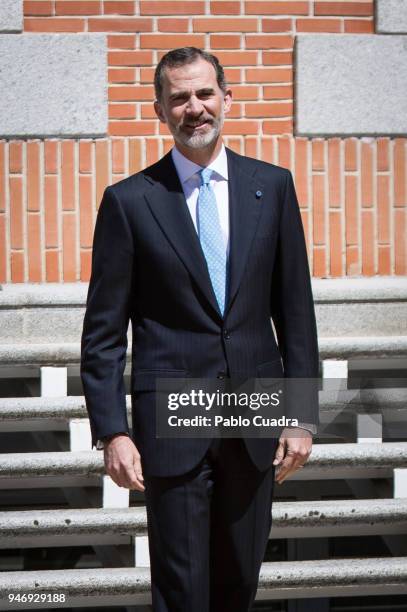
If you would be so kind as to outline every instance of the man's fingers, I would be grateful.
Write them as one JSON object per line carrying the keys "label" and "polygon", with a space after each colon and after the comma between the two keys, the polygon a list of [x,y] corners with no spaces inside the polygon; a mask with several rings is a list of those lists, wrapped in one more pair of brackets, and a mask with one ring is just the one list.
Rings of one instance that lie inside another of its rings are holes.
{"label": "man's fingers", "polygon": [[118,486],[129,489],[133,489],[141,491],[145,491],[144,481],[141,464],[141,456],[133,442],[127,437],[121,440],[117,438],[112,440],[105,448],[105,468],[107,473]]}
{"label": "man's fingers", "polygon": [[276,471],[276,476],[275,480],[280,484],[290,475],[294,473],[301,467],[305,464],[307,459],[308,459],[309,453],[300,451],[296,452],[288,451],[287,455],[280,467]]}
{"label": "man's fingers", "polygon": [[280,484],[290,475],[302,467],[306,462],[311,454],[312,446],[312,435],[301,428],[295,428],[293,429],[285,428],[280,438],[273,465],[277,467],[275,471],[275,481]]}
{"label": "man's fingers", "polygon": [[137,489],[141,491],[145,490],[144,484],[144,479],[142,471],[140,455],[137,456],[134,462],[133,469],[138,486]]}
{"label": "man's fingers", "polygon": [[280,484],[297,470],[299,468],[294,465],[293,463],[293,465],[288,466],[278,471],[275,480]]}
{"label": "man's fingers", "polygon": [[277,448],[275,455],[275,459],[273,461],[273,465],[276,465],[282,462],[284,458],[285,447],[285,443],[282,441],[280,441]]}
{"label": "man's fingers", "polygon": [[292,469],[295,463],[295,456],[294,456],[288,451],[284,459],[281,464],[277,466],[276,473],[277,474],[276,479],[278,481],[282,478],[284,478]]}
{"label": "man's fingers", "polygon": [[106,468],[106,472],[119,487],[144,491],[145,489],[144,487],[142,473],[137,474],[135,471],[133,466],[127,466],[122,465],[118,468]]}
{"label": "man's fingers", "polygon": [[140,466],[136,472],[136,467],[133,463],[132,465],[123,466],[122,475],[122,480],[124,488],[139,490],[144,492],[143,475]]}
{"label": "man's fingers", "polygon": [[135,451],[131,456],[130,461],[122,464],[122,481],[124,482],[123,486],[130,489],[134,489],[144,491],[144,486],[143,481],[144,481],[141,464],[141,458],[139,453]]}

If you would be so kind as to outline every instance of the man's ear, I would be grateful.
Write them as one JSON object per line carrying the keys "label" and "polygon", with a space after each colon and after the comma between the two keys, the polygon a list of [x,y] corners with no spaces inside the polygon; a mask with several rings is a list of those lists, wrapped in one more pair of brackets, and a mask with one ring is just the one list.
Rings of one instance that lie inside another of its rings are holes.
{"label": "man's ear", "polygon": [[167,122],[161,106],[159,102],[157,100],[155,101],[154,102],[154,109],[157,116],[162,123],[166,123]]}
{"label": "man's ear", "polygon": [[231,108],[232,104],[232,91],[231,89],[227,89],[224,95],[224,113],[227,114],[228,114]]}

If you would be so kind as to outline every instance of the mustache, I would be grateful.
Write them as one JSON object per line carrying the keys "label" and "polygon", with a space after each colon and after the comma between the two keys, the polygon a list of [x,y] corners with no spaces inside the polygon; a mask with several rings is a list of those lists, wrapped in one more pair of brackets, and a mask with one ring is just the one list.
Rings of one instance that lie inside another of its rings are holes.
{"label": "mustache", "polygon": [[213,122],[212,118],[208,118],[201,119],[197,122],[189,121],[184,121],[182,125],[190,127],[198,127],[204,124],[204,123],[213,124]]}

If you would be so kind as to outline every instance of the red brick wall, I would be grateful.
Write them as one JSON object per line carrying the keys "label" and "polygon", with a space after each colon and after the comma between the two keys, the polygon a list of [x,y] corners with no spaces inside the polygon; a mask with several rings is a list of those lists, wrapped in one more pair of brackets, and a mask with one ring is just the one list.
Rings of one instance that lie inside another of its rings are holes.
{"label": "red brick wall", "polygon": [[374,8],[372,0],[355,2],[299,1],[214,1],[188,0],[165,1],[39,0],[25,0],[24,5],[24,32],[103,32],[108,34],[109,94],[109,136],[132,136],[170,134],[165,126],[157,122],[152,107],[154,66],[166,50],[177,46],[192,45],[213,50],[226,68],[226,76],[234,88],[235,105],[223,133],[230,135],[276,135],[293,133],[293,49],[295,34],[300,32],[349,33],[374,33]]}
{"label": "red brick wall", "polygon": [[374,8],[372,0],[334,2],[326,1],[179,1],[25,0],[24,5],[24,32],[104,32],[108,34],[109,125],[107,139],[83,140],[0,140],[0,282],[51,281],[85,281],[89,279],[93,227],[97,209],[105,186],[153,162],[172,146],[167,128],[156,120],[152,107],[154,66],[165,51],[176,46],[192,44],[213,51],[222,62],[234,93],[234,104],[224,129],[226,143],[236,151],[290,168],[293,172],[307,239],[310,265],[314,276],[407,274],[406,224],[407,220],[407,138],[295,138],[293,116],[293,48],[296,32],[349,33],[374,33]]}

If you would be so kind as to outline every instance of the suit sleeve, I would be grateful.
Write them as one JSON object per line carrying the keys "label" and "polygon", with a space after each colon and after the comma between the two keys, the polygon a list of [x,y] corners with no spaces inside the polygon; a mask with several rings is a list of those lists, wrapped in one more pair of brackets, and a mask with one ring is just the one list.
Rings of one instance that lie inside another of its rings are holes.
{"label": "suit sleeve", "polygon": [[92,434],[92,448],[97,445],[97,439],[120,432],[129,432],[127,417],[125,389],[123,375],[126,363],[127,333],[130,315],[130,300],[132,291],[133,263],[134,250],[132,233],[127,219],[119,201],[110,186],[105,191],[98,212],[93,239],[92,268],[87,297],[81,342],[81,365],[80,372]]}
{"label": "suit sleeve", "polygon": [[282,193],[282,203],[280,219],[279,236],[271,289],[271,313],[275,328],[283,364],[285,378],[301,379],[298,385],[286,381],[286,415],[295,417],[302,423],[318,425],[319,420],[317,379],[319,375],[319,357],[316,322],[305,238],[299,206],[291,172],[287,170],[285,183]]}

